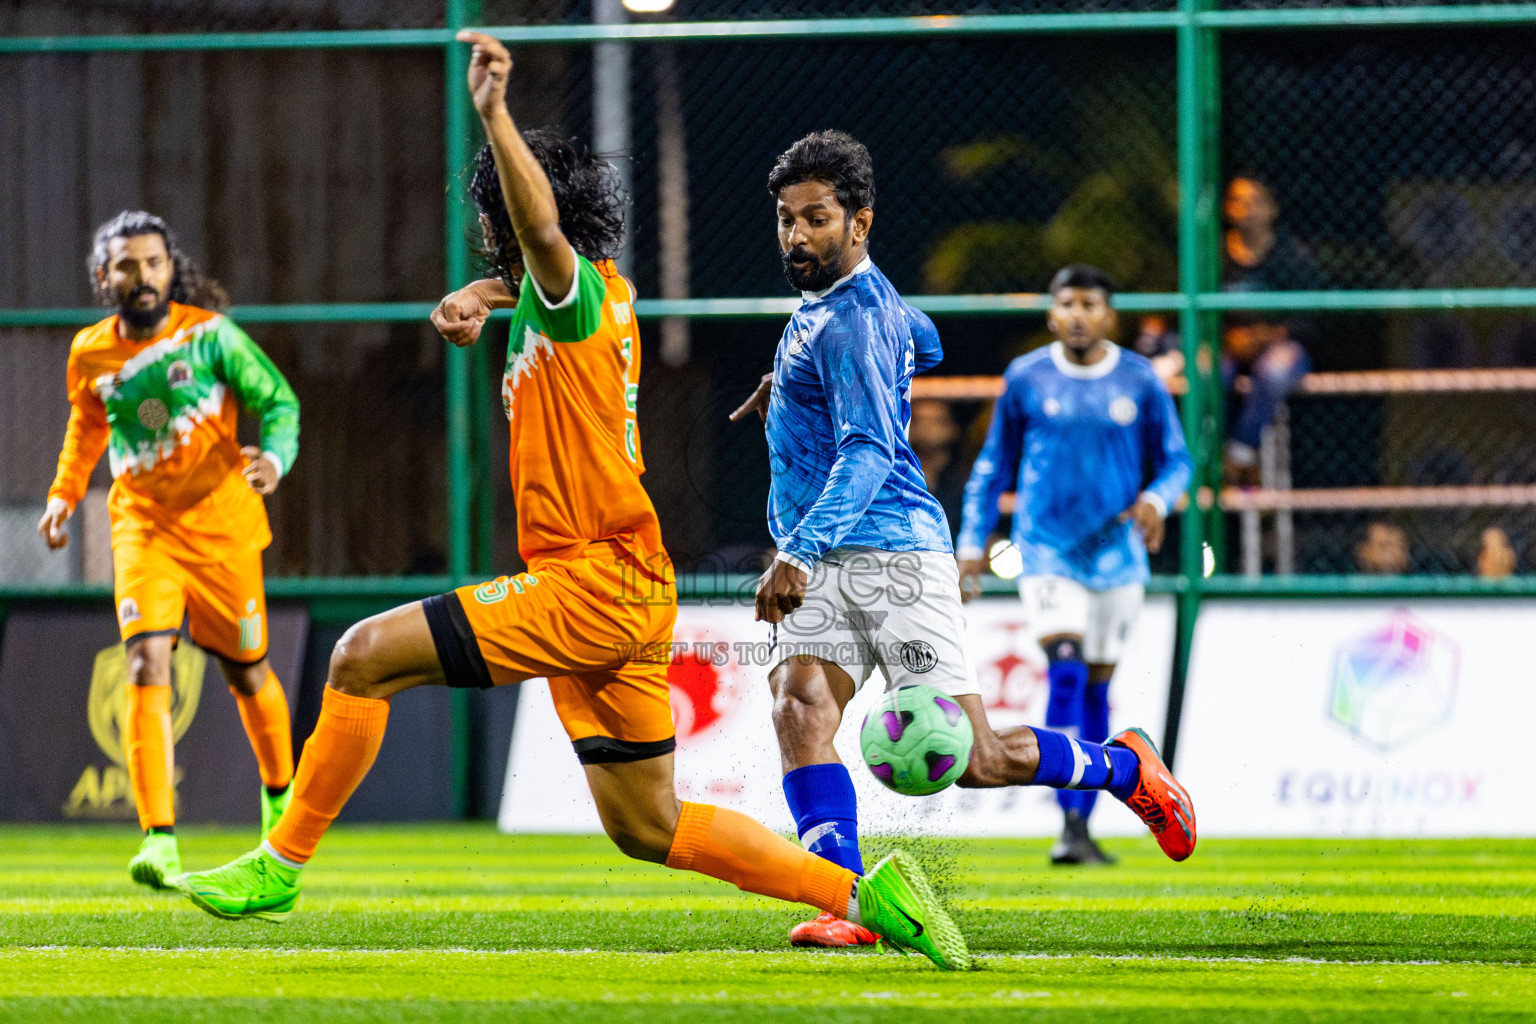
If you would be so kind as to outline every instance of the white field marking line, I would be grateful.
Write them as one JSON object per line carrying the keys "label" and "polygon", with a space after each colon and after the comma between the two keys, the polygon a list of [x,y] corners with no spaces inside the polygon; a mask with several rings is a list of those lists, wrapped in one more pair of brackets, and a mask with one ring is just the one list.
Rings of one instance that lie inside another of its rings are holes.
{"label": "white field marking line", "polygon": [[[596,955],[632,958],[675,958],[700,955],[804,957],[825,956],[815,951],[727,949],[687,950],[668,952],[590,948],[523,948],[502,950],[461,947],[371,948],[345,947],[151,946],[86,946],[54,945],[0,947],[0,961],[8,954],[37,952],[182,953],[220,953],[245,954],[257,949],[265,955],[353,954],[375,956],[443,954],[482,957],[514,957],[530,955]],[[1288,964],[1353,967],[1404,966],[1529,967],[1530,963],[1511,961],[1375,960],[1350,960],[1301,957],[1213,956],[1142,954],[1103,954],[1007,953],[973,953],[972,958],[987,961],[1060,961],[1087,960],[1121,962],[1177,962],[1223,964]]]}

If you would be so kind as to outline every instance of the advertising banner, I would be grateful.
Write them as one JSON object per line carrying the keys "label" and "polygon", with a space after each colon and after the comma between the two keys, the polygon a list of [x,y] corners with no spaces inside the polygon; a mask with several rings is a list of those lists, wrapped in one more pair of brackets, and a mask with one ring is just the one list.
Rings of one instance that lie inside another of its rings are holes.
{"label": "advertising banner", "polygon": [[1536,805],[1526,785],[1525,747],[1516,731],[1536,716],[1531,666],[1536,663],[1536,600],[1466,601],[1207,602],[1198,621],[1175,769],[1195,800],[1202,836],[1536,836]]}
{"label": "advertising banner", "polygon": [[[673,715],[677,726],[676,778],[679,795],[686,800],[716,803],[753,815],[777,830],[794,831],[781,788],[782,771],[771,719],[769,628],[754,621],[751,606],[714,607],[684,606],[678,616],[671,673]],[[859,725],[885,684],[878,670],[849,704],[836,744],[859,790],[861,829],[869,833],[1041,836],[1059,834],[1062,820],[1051,790],[1043,789],[964,790],[954,787],[929,798],[904,797],[884,788],[863,765],[858,742]],[[597,832],[601,829],[579,765],[553,709],[547,685],[541,680],[522,685],[499,823],[507,832]],[[995,728],[1042,723],[1046,699],[1045,660],[1015,599],[987,599],[967,605],[968,647],[978,671],[984,702]],[[1165,717],[1174,630],[1172,599],[1150,597],[1110,691],[1114,727],[1140,725],[1159,738]],[[1093,819],[1100,835],[1137,834],[1145,827],[1116,801],[1105,799]]]}
{"label": "advertising banner", "polygon": [[[0,652],[0,815],[0,820],[54,821],[79,820],[136,821],[136,810],[128,779],[121,729],[126,706],[127,660],[112,608],[84,608],[52,604],[12,608],[6,618]],[[172,705],[177,816],[182,821],[254,822],[259,819],[260,777],[233,698],[215,659],[183,637],[173,657]],[[308,617],[302,606],[273,605],[269,607],[269,660],[283,683],[291,706],[296,706]]]}

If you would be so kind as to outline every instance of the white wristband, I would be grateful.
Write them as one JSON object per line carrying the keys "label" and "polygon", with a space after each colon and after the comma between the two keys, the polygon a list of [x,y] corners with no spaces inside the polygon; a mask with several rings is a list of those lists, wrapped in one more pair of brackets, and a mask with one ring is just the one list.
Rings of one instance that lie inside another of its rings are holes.
{"label": "white wristband", "polygon": [[793,555],[783,551],[779,551],[775,557],[775,561],[781,561],[791,565],[810,576],[813,567],[801,559]]}

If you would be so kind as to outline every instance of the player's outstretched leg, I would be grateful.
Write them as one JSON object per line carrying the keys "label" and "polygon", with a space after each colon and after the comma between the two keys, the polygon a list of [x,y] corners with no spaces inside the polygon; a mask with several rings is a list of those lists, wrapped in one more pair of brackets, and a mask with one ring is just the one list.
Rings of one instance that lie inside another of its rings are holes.
{"label": "player's outstretched leg", "polygon": [[294,773],[289,804],[259,848],[217,869],[184,875],[180,888],[197,906],[219,917],[282,920],[297,904],[302,869],[318,847],[319,841],[374,762],[385,732],[391,695],[424,682],[441,681],[442,672],[430,630],[420,602],[395,609],[359,623],[346,633],[333,652],[319,719]]}
{"label": "player's outstretched leg", "polygon": [[128,646],[129,678],[124,736],[127,767],[144,837],[137,852],[127,865],[133,881],[154,888],[173,888],[182,871],[174,828],[174,776],[170,673],[172,638],[169,634],[134,638]]}
{"label": "player's outstretched leg", "polygon": [[1169,858],[1183,861],[1194,851],[1196,835],[1193,805],[1188,793],[1175,780],[1147,735],[1140,729],[1123,730],[1104,745],[1076,739],[1059,732],[1022,726],[994,733],[987,721],[978,695],[963,695],[955,697],[971,720],[976,738],[969,767],[956,784],[968,788],[992,788],[1011,785],[1041,785],[1057,788],[1105,790],[1129,806],[1146,823]]}
{"label": "player's outstretched leg", "polygon": [[237,704],[241,718],[257,760],[262,783],[261,800],[261,834],[264,838],[277,823],[291,799],[294,770],[289,706],[282,686],[266,659],[247,665],[221,659],[221,667]]}
{"label": "player's outstretched leg", "polygon": [[898,853],[887,858],[864,876],[803,850],[750,817],[722,807],[677,801],[672,784],[672,754],[639,761],[586,765],[587,778],[607,833],[626,855],[725,880],[745,891],[812,906],[870,929],[896,948],[921,952],[943,969],[966,969],[971,960],[961,932],[935,897],[917,866]]}

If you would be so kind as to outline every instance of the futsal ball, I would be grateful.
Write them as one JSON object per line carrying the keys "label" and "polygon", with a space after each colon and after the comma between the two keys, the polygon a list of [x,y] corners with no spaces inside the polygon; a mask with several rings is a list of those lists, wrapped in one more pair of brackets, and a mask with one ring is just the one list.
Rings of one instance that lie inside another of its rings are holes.
{"label": "futsal ball", "polygon": [[864,718],[860,736],[863,758],[874,775],[887,787],[905,795],[919,796],[937,793],[954,783],[966,770],[974,741],[973,725],[955,699],[928,685],[907,685],[886,692]]}

